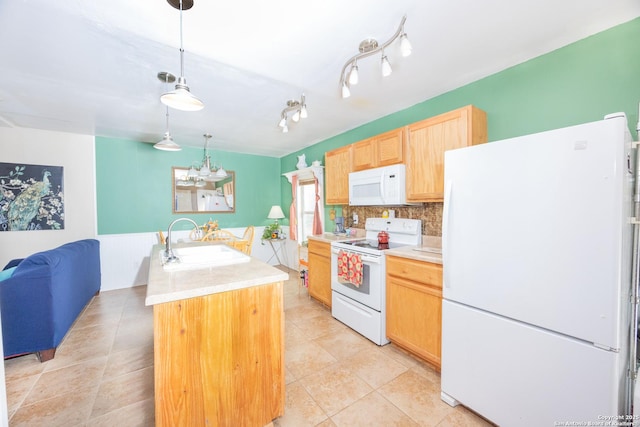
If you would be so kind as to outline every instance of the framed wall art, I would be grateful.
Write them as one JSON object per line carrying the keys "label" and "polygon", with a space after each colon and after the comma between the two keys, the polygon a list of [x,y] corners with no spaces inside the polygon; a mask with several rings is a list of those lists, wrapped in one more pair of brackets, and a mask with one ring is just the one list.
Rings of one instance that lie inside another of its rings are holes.
{"label": "framed wall art", "polygon": [[63,166],[54,166],[8,163],[0,163],[0,231],[56,230],[64,229],[64,201]]}

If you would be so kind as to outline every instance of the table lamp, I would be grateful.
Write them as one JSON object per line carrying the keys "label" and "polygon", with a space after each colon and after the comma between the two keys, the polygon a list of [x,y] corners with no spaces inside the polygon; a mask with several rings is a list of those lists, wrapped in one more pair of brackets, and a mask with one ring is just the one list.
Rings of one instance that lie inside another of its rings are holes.
{"label": "table lamp", "polygon": [[275,224],[278,225],[278,219],[286,218],[280,206],[278,205],[273,205],[268,215],[269,220],[270,219],[275,219]]}

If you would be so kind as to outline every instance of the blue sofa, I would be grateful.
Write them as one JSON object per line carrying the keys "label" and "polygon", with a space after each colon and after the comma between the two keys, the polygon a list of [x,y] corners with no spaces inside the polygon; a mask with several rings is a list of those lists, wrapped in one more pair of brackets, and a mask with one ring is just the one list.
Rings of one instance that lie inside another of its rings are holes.
{"label": "blue sofa", "polygon": [[30,353],[36,353],[41,362],[52,359],[58,346],[78,316],[94,295],[99,294],[101,283],[99,240],[86,239],[65,244],[57,248],[33,254],[23,259],[11,260],[1,273],[5,278],[0,283],[0,308],[4,354],[5,358]]}

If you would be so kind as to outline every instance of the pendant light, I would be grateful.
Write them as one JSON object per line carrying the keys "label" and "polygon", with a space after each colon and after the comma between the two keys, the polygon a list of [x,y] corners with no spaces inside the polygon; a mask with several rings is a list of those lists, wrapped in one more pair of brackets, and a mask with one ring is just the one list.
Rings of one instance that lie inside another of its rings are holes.
{"label": "pendant light", "polygon": [[[170,133],[169,128],[169,108],[167,105],[166,110],[166,130],[162,140],[152,146],[156,149],[166,151],[181,151],[181,146],[174,142],[173,138]],[[166,72],[159,72],[157,75],[158,79],[166,83],[166,84],[171,83],[175,81],[175,77],[173,74]]]}
{"label": "pendant light", "polygon": [[203,102],[191,93],[184,76],[184,56],[183,41],[182,14],[183,10],[189,10],[193,5],[193,0],[167,0],[170,5],[180,11],[180,61],[181,73],[175,86],[175,90],[164,93],[161,97],[161,102],[166,105],[173,108],[184,111],[196,111],[201,110],[204,106]]}

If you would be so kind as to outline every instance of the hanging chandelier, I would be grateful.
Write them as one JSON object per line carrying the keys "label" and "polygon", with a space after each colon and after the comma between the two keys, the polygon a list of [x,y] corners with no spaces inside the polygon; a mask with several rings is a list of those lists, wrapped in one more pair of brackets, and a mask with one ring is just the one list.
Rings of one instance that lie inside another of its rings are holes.
{"label": "hanging chandelier", "polygon": [[193,5],[193,0],[166,0],[170,5],[180,11],[180,76],[175,86],[175,90],[164,93],[161,97],[161,102],[169,107],[185,111],[196,111],[201,110],[204,106],[203,102],[191,93],[189,88],[186,83],[186,79],[184,76],[184,60],[183,33],[182,14],[183,10],[189,10]]}
{"label": "hanging chandelier", "polygon": [[[169,129],[169,108],[170,107],[166,106],[166,130],[162,140],[156,143],[153,147],[159,150],[168,151],[181,151],[181,146],[174,142]],[[175,81],[175,77],[173,74],[166,72],[159,72],[157,75],[158,79],[162,81],[166,84],[172,83]]]}
{"label": "hanging chandelier", "polygon": [[291,100],[287,101],[287,107],[284,108],[281,113],[281,118],[278,125],[282,130],[283,134],[288,132],[288,114],[293,113],[290,119],[297,123],[301,118],[304,119],[308,117],[308,113],[306,103],[306,99],[304,93],[301,96],[300,101],[295,100]]}
{"label": "hanging chandelier", "polygon": [[212,136],[213,135],[207,133],[203,135],[205,139],[203,158],[201,162],[194,162],[187,173],[187,178],[196,182],[196,186],[200,182],[205,183],[202,181],[218,181],[227,177],[228,175],[222,165],[218,166],[212,163],[210,154],[208,152],[208,143]]}
{"label": "hanging chandelier", "polygon": [[405,57],[411,55],[412,47],[404,30],[404,25],[406,20],[406,16],[404,16],[395,34],[388,40],[380,45],[376,39],[366,39],[361,42],[359,46],[359,53],[350,58],[345,64],[342,69],[340,80],[341,94],[342,98],[348,98],[351,94],[350,87],[358,84],[359,79],[358,70],[358,62],[359,60],[373,55],[381,51],[381,72],[383,77],[389,76],[392,72],[391,65],[385,53],[385,49],[400,37],[400,48],[402,56]]}

